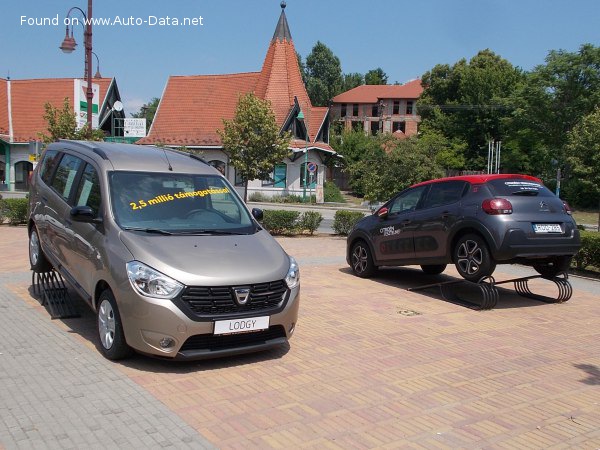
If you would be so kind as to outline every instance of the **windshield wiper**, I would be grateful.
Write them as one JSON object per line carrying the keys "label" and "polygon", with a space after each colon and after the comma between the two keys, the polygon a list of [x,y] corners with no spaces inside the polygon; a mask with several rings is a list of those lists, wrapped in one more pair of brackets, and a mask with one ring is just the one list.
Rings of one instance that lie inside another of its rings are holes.
{"label": "windshield wiper", "polygon": [[176,232],[169,234],[186,235],[244,235],[248,233],[235,232],[223,230],[198,229],[197,229],[191,230],[179,230]]}
{"label": "windshield wiper", "polygon": [[165,230],[152,228],[132,227],[124,227],[125,230],[130,231],[140,231],[148,233],[158,234],[165,235],[173,235],[173,233]]}
{"label": "windshield wiper", "polygon": [[511,193],[511,195],[531,196],[537,196],[539,193],[539,191],[527,190],[529,191],[516,191]]}

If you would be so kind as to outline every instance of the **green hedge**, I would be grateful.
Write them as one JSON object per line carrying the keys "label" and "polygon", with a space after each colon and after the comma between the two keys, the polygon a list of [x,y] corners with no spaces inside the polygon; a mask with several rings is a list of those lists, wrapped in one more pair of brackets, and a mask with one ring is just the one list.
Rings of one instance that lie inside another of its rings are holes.
{"label": "green hedge", "polygon": [[581,237],[582,247],[574,259],[577,269],[584,269],[589,266],[600,268],[600,232],[581,231]]}
{"label": "green hedge", "polygon": [[28,199],[24,198],[9,198],[0,200],[0,220],[1,218],[3,223],[5,219],[8,219],[11,225],[16,225],[28,222],[27,221],[28,203]]}
{"label": "green hedge", "polygon": [[325,181],[324,186],[324,201],[327,202],[344,203],[346,202],[344,198],[341,193],[340,189],[338,187],[335,183],[329,181]]}
{"label": "green hedge", "polygon": [[361,219],[365,216],[363,212],[357,211],[337,210],[334,217],[333,229],[336,234],[344,235],[347,236],[352,230],[355,224]]}
{"label": "green hedge", "polygon": [[308,211],[301,213],[297,211],[279,210],[264,210],[262,224],[271,234],[278,235],[286,235],[301,234],[307,232],[312,235],[319,226],[323,218],[319,212],[312,211]]}

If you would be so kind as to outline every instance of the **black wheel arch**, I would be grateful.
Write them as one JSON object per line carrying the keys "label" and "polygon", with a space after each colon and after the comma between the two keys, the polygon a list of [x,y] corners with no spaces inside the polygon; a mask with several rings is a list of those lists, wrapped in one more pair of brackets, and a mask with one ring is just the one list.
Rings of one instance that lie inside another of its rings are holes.
{"label": "black wheel arch", "polygon": [[357,230],[349,236],[347,243],[346,260],[350,265],[351,257],[351,253],[353,247],[357,241],[364,241],[369,248],[374,265],[377,267],[378,263],[375,256],[376,254],[370,238],[367,233],[362,230]]}
{"label": "black wheel arch", "polygon": [[466,222],[461,222],[460,226],[455,229],[448,237],[448,245],[446,250],[446,254],[449,261],[455,262],[453,255],[453,250],[460,238],[467,234],[475,234],[481,236],[484,240],[493,258],[495,258],[496,251],[498,247],[492,235],[481,223],[473,221]]}

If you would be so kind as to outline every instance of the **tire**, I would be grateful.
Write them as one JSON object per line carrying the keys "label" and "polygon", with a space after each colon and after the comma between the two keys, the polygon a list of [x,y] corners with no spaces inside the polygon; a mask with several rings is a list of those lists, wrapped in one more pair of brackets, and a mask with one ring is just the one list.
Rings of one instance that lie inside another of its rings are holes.
{"label": "tire", "polygon": [[570,267],[572,258],[571,256],[559,256],[561,257],[556,257],[549,261],[544,263],[533,264],[533,268],[544,278],[554,278],[559,274],[563,272],[567,272]]}
{"label": "tire", "polygon": [[97,311],[97,327],[101,352],[108,360],[118,360],[123,359],[129,356],[133,353],[132,349],[126,344],[121,320],[113,293],[107,289],[100,296]]}
{"label": "tire", "polygon": [[370,248],[364,241],[360,240],[352,245],[350,260],[351,258],[351,268],[355,275],[362,278],[368,278],[374,275],[378,268],[374,264]]}
{"label": "tire", "polygon": [[29,257],[31,269],[32,270],[37,273],[49,272],[52,268],[52,265],[49,263],[42,250],[38,232],[37,233],[37,228],[33,226],[30,233],[29,238]]}
{"label": "tire", "polygon": [[421,265],[421,268],[424,273],[430,275],[437,275],[443,273],[447,266],[446,264],[440,264],[438,265]]}
{"label": "tire", "polygon": [[477,282],[482,278],[491,275],[495,269],[496,264],[492,257],[487,245],[483,238],[479,235],[475,234],[468,234],[461,237],[456,244],[453,250],[453,256],[455,265],[457,270],[462,277],[468,281]]}

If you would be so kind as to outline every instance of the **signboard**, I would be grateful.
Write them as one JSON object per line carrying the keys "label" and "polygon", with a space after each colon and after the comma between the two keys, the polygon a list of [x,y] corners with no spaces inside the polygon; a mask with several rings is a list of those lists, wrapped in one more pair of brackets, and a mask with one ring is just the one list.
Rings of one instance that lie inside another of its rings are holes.
{"label": "signboard", "polygon": [[316,172],[317,168],[317,165],[313,162],[309,162],[307,168],[308,172],[312,173]]}
{"label": "signboard", "polygon": [[[87,82],[80,79],[74,79],[74,110],[76,117],[77,125],[77,129],[81,129],[87,122],[87,99],[86,95],[87,87]],[[99,125],[99,104],[100,90],[98,84],[92,83],[92,90],[93,94],[92,103],[92,128],[97,129]]]}
{"label": "signboard", "polygon": [[124,118],[124,137],[146,137],[146,118]]}

